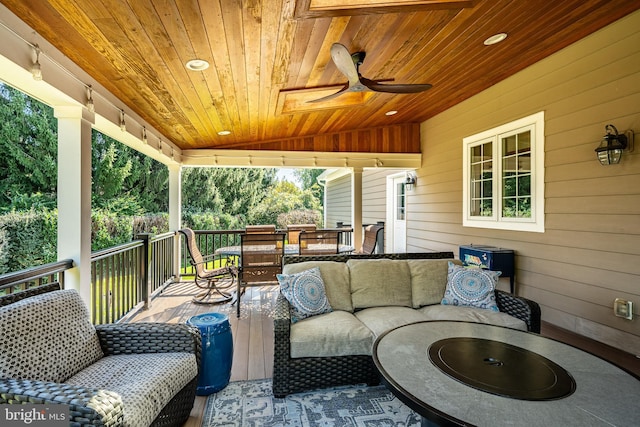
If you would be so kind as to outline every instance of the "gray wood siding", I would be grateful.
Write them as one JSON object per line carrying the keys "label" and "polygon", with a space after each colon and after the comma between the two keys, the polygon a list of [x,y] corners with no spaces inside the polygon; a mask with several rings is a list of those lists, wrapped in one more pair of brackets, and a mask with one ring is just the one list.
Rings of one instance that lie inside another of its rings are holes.
{"label": "gray wood siding", "polygon": [[325,209],[325,227],[335,227],[337,222],[341,221],[346,224],[351,224],[351,175],[349,174],[327,182],[325,189],[326,196]]}
{"label": "gray wood siding", "polygon": [[[543,320],[636,354],[640,351],[640,157],[640,11],[625,18],[429,120],[421,124],[423,167],[417,171],[418,184],[408,198],[407,242],[409,251],[452,250],[457,254],[459,245],[473,243],[511,248],[516,251],[516,292],[541,304]],[[521,232],[462,227],[462,138],[534,113],[545,111],[545,233]],[[594,152],[610,122],[621,132],[634,128],[637,149],[631,153],[625,152],[619,165],[600,166]],[[633,300],[635,319],[631,321],[615,317],[613,313],[613,300],[618,297]],[[503,279],[499,287],[506,289],[507,280]]]}
{"label": "gray wood siding", "polygon": [[363,213],[362,224],[372,224],[381,221],[386,222],[386,213],[387,196],[386,191],[387,177],[400,171],[384,169],[372,169],[363,171],[363,180],[362,199]]}
{"label": "gray wood siding", "polygon": [[[399,171],[384,169],[363,170],[363,184],[362,197],[363,211],[362,224],[368,224],[375,223],[379,221],[386,221],[386,177]],[[342,221],[351,224],[351,175],[347,175],[328,182],[326,187],[327,201],[326,211],[327,221],[327,226],[335,226],[337,221]]]}

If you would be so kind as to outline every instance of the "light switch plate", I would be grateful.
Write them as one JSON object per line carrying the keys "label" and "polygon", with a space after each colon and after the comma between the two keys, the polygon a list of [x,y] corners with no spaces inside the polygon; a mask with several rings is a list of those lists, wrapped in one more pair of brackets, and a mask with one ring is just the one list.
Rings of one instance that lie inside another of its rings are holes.
{"label": "light switch plate", "polygon": [[620,298],[616,298],[614,301],[614,313],[616,316],[631,320],[633,319],[633,302]]}

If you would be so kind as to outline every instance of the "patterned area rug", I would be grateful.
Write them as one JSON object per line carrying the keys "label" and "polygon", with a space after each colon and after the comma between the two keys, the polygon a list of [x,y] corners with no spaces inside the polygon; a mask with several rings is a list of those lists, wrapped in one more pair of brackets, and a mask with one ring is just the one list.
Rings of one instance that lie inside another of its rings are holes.
{"label": "patterned area rug", "polygon": [[208,397],[203,418],[203,427],[226,427],[230,426],[243,427],[255,426],[268,427],[284,426],[307,427],[323,426],[358,427],[385,427],[420,426],[421,419],[419,415],[412,411],[383,386],[369,387],[362,385],[339,387],[289,395],[285,398],[274,398],[272,394],[271,379],[238,382],[232,382],[224,389]]}

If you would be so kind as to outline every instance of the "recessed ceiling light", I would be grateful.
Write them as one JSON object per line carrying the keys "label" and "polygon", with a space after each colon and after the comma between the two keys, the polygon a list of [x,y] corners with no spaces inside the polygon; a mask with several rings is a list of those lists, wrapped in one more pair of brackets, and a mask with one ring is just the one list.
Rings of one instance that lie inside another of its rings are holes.
{"label": "recessed ceiling light", "polygon": [[224,130],[217,132],[218,135],[223,136],[230,135],[231,133],[231,131],[227,130]]}
{"label": "recessed ceiling light", "polygon": [[385,115],[390,116],[394,115],[398,113],[398,111],[394,110],[390,110],[385,113]]}
{"label": "recessed ceiling light", "polygon": [[189,61],[186,64],[186,68],[193,71],[202,71],[208,68],[210,64],[206,61],[201,59],[194,59]]}
{"label": "recessed ceiling light", "polygon": [[507,38],[507,34],[505,33],[499,33],[492,36],[491,36],[484,41],[484,45],[489,46],[489,45],[493,45],[499,43]]}

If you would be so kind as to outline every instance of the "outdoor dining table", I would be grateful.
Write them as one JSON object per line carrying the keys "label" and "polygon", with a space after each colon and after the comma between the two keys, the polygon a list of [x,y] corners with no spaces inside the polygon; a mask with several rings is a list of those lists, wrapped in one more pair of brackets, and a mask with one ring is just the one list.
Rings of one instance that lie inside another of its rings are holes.
{"label": "outdoor dining table", "polygon": [[[241,256],[241,245],[235,245],[233,246],[229,246],[221,247],[215,250],[215,254],[227,257],[234,256]],[[286,255],[295,255],[299,254],[299,244],[285,244],[284,253]],[[340,244],[338,248],[338,253],[349,253],[354,251],[354,246]],[[319,250],[323,246],[331,246],[327,245],[318,244],[318,245],[311,245],[311,248],[315,248],[317,246]]]}

